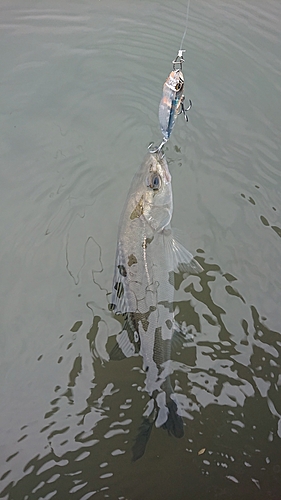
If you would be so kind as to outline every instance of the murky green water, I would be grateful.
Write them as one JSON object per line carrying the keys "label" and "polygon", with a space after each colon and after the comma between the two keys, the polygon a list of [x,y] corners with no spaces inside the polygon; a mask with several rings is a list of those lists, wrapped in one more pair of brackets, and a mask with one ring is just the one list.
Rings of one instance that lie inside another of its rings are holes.
{"label": "murky green water", "polygon": [[19,500],[52,498],[141,500],[176,499],[281,499],[281,408],[280,333],[281,221],[280,217],[281,11],[280,1],[191,1],[185,48],[186,97],[194,101],[187,126],[180,116],[166,150],[173,179],[174,205],[174,225],[189,235],[189,247],[205,269],[202,275],[179,280],[174,300],[180,309],[176,320],[185,322],[194,340],[173,353],[174,380],[185,425],[185,437],[176,439],[160,428],[153,427],[144,457],[132,464],[131,451],[147,400],[140,358],[103,363],[93,350],[104,351],[104,339],[120,330],[120,324],[107,312],[107,292],[111,287],[119,215],[132,178],[143,159],[149,142],[161,140],[157,112],[163,86],[184,31],[185,3],[123,1],[22,2],[2,1],[0,29],[1,86],[0,249],[1,283],[0,379],[1,425],[0,456],[0,498]]}

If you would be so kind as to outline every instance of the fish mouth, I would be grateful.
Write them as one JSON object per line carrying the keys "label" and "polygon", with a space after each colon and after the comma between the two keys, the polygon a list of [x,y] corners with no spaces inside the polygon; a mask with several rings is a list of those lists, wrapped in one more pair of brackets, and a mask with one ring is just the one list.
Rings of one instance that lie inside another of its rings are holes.
{"label": "fish mouth", "polygon": [[149,154],[156,160],[156,163],[154,167],[156,173],[158,171],[166,184],[172,183],[171,182],[171,175],[169,170],[167,161],[165,155],[165,153],[161,150]]}

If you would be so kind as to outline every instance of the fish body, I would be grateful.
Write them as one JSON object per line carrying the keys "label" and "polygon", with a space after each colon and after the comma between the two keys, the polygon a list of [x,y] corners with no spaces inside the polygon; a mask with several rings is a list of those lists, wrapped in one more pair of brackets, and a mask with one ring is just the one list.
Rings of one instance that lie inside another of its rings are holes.
{"label": "fish body", "polygon": [[168,366],[170,359],[171,343],[174,327],[174,317],[173,302],[174,294],[173,273],[183,269],[195,272],[202,271],[201,266],[194,260],[192,255],[175,239],[170,225],[173,212],[173,202],[171,177],[166,159],[162,152],[148,154],[132,182],[120,221],[112,292],[111,307],[115,314],[123,314],[125,319],[123,331],[117,335],[117,344],[110,357],[114,359],[136,355],[141,355],[143,359],[143,367],[146,373],[146,390],[156,402],[157,410],[156,426],[165,425],[171,421],[171,432],[179,437],[183,432],[181,419],[177,414],[177,408],[171,396],[173,392],[169,376],[163,375],[169,372]]}
{"label": "fish body", "polygon": [[163,86],[163,92],[159,107],[159,121],[162,134],[164,139],[168,140],[172,132],[175,122],[177,115],[181,112],[182,104],[184,100],[183,89],[184,91],[184,77],[182,71],[179,69],[174,69],[169,75],[165,82]]}

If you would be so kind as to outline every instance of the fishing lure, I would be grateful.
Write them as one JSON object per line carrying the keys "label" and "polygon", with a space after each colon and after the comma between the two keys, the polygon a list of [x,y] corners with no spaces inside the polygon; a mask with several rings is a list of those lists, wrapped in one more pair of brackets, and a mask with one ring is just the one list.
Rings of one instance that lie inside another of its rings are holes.
{"label": "fishing lure", "polygon": [[186,25],[180,48],[176,57],[172,62],[173,68],[165,82],[163,88],[163,93],[159,108],[159,121],[161,130],[163,137],[161,144],[157,147],[153,149],[153,143],[150,144],[148,148],[151,153],[159,152],[168,140],[172,132],[176,119],[179,114],[183,113],[186,121],[188,121],[187,111],[191,108],[192,103],[189,99],[189,105],[186,109],[184,106],[184,77],[182,69],[182,65],[184,61],[183,54],[186,51],[181,48],[186,34],[188,15],[190,0],[189,1],[187,7]]}

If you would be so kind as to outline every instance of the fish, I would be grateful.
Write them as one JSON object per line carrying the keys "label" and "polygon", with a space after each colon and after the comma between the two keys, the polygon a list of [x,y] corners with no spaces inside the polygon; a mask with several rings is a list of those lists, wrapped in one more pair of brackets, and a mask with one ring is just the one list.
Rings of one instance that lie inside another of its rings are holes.
{"label": "fish", "polygon": [[117,246],[110,309],[115,315],[123,315],[124,321],[123,329],[116,337],[116,343],[110,354],[110,359],[122,359],[133,356],[142,356],[145,375],[145,390],[151,397],[133,452],[133,460],[142,457],[151,428],[151,422],[155,422],[156,427],[163,427],[176,437],[183,437],[183,423],[173,396],[173,390],[169,375],[169,366],[171,358],[171,344],[175,326],[173,301],[174,297],[174,273],[184,272],[197,273],[201,272],[202,268],[192,255],[175,237],[171,225],[173,210],[172,180],[165,155],[161,150],[154,153],[148,153],[134,177],[121,215],[117,241]]}

